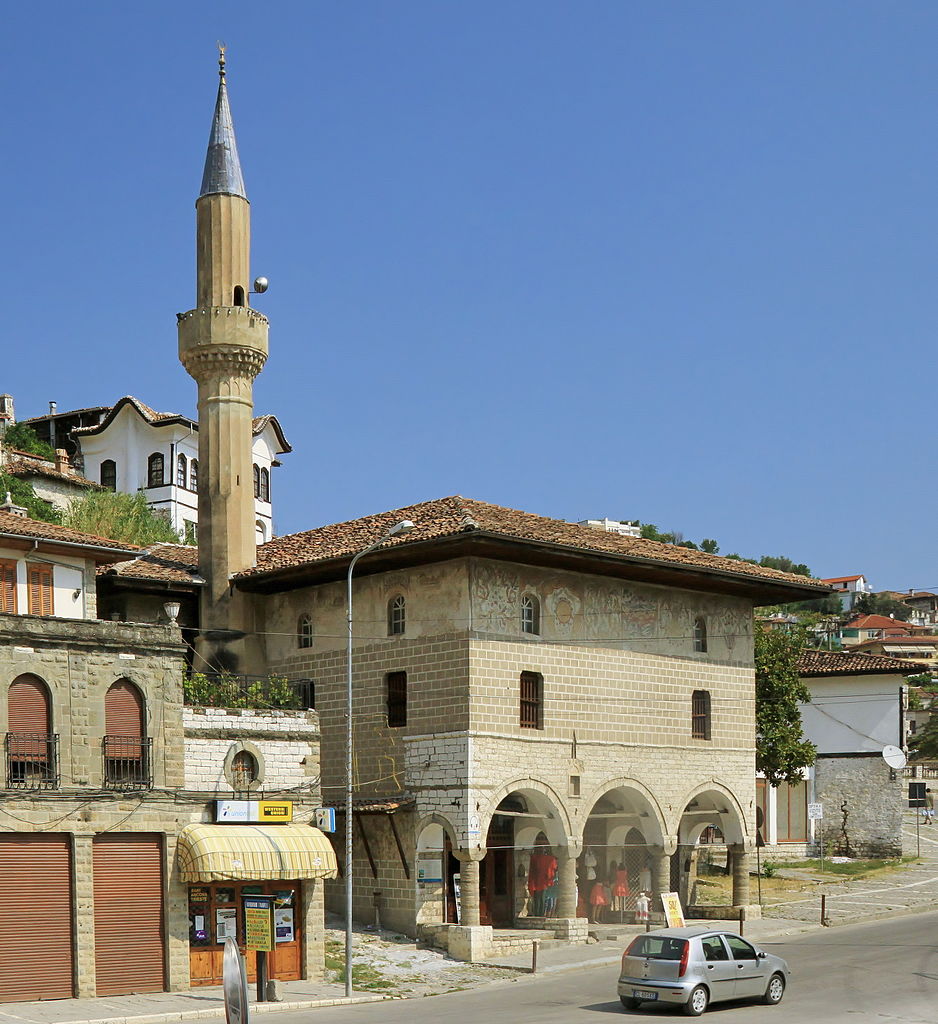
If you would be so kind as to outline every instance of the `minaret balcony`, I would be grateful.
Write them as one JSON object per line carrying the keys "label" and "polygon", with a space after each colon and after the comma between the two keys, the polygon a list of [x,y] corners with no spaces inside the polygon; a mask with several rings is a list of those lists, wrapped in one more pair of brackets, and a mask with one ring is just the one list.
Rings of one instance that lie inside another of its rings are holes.
{"label": "minaret balcony", "polygon": [[222,372],[252,378],[262,369],[268,354],[268,320],[264,315],[249,307],[241,306],[199,307],[178,315],[179,357],[188,372],[197,379]]}

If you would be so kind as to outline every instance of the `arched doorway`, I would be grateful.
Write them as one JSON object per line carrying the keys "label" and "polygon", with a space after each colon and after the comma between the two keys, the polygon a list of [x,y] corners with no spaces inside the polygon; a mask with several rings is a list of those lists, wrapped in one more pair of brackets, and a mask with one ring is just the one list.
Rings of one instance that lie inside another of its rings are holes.
{"label": "arched doorway", "polygon": [[51,700],[47,685],[36,675],[25,674],[14,679],[7,693],[8,714],[7,753],[7,787],[21,789],[57,788],[59,779],[57,762],[56,737],[52,731]]}
{"label": "arched doorway", "polygon": [[105,724],[104,751],[105,785],[114,788],[145,788],[150,785],[149,741],[146,737],[144,699],[139,689],[130,680],[120,679],[110,686],[105,696]]}

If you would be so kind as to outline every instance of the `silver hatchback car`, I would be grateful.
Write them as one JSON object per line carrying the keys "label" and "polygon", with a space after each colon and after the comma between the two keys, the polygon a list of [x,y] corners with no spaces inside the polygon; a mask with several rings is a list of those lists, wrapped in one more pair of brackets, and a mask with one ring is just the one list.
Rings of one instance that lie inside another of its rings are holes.
{"label": "silver hatchback car", "polygon": [[644,1002],[679,1004],[687,1015],[698,1016],[706,1010],[710,1002],[754,997],[771,1006],[781,1001],[790,976],[789,967],[783,959],[758,949],[738,934],[698,926],[657,930],[637,935],[623,955],[618,990],[621,1003],[626,1009],[636,1009]]}

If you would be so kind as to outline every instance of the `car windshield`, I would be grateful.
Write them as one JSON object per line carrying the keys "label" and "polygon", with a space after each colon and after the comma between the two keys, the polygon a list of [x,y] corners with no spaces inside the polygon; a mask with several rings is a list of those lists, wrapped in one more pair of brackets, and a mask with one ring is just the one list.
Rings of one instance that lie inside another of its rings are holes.
{"label": "car windshield", "polygon": [[686,945],[686,940],[667,936],[658,936],[651,934],[643,934],[636,937],[628,948],[627,955],[666,960],[681,960]]}

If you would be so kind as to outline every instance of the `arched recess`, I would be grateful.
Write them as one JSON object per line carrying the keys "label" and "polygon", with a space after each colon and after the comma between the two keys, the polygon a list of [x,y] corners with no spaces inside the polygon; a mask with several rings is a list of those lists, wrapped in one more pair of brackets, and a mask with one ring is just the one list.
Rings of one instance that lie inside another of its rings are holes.
{"label": "arched recess", "polygon": [[[591,794],[588,814],[584,825],[583,850],[577,862],[577,884],[583,905],[581,909],[593,920],[632,921],[636,898],[641,891],[650,891],[653,861],[667,846],[667,834],[661,809],[656,799],[646,787],[633,778],[619,778],[605,783]],[[602,892],[604,884],[608,885],[609,893]]]}
{"label": "arched recess", "polygon": [[132,787],[145,786],[150,783],[149,742],[146,736],[146,708],[143,694],[135,684],[127,679],[119,679],[109,687],[105,695],[105,735],[104,740],[105,784],[117,787]]}
{"label": "arched recess", "polygon": [[[266,767],[262,751],[256,744],[245,740],[240,740],[232,743],[226,754],[223,767],[225,778],[234,791],[256,790],[262,788],[265,779]],[[238,762],[246,757],[252,758],[254,769],[253,779],[246,785],[240,776]]]}
{"label": "arched recess", "polygon": [[417,924],[456,923],[457,919],[454,876],[460,873],[460,863],[453,854],[456,838],[456,830],[446,818],[434,813],[421,820],[415,830],[417,838],[415,885],[415,913]]}
{"label": "arched recess", "polygon": [[735,795],[727,787],[711,782],[695,790],[686,798],[678,827],[678,842],[682,845],[695,845],[706,828],[712,824],[718,828],[727,844],[745,844],[749,837],[745,814]]}
{"label": "arched recess", "polygon": [[50,690],[42,679],[32,674],[23,674],[14,679],[8,690],[7,699],[8,720],[7,759],[7,785],[14,788],[55,788],[58,784],[56,739],[52,731],[52,706]]}

